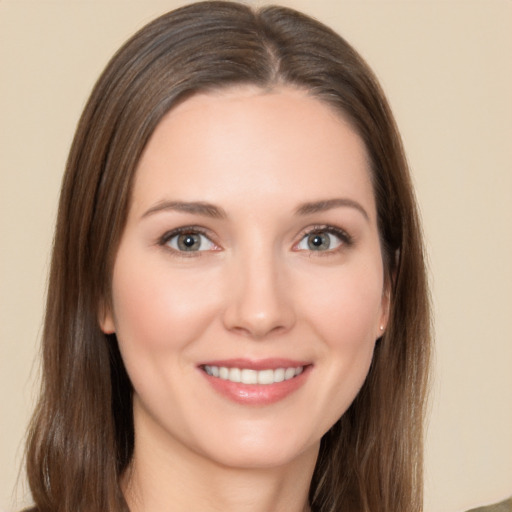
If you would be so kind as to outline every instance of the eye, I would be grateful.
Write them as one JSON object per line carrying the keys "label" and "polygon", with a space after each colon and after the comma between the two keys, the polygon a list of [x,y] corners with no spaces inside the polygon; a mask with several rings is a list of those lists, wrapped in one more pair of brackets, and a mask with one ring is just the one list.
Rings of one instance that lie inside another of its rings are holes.
{"label": "eye", "polygon": [[351,241],[350,237],[343,231],[339,229],[330,227],[317,228],[305,234],[298,244],[296,245],[296,249],[302,251],[311,251],[320,252],[333,251],[344,245],[350,245]]}
{"label": "eye", "polygon": [[196,252],[216,250],[217,246],[204,234],[196,230],[187,229],[186,231],[175,231],[164,235],[161,244],[169,247],[178,252]]}

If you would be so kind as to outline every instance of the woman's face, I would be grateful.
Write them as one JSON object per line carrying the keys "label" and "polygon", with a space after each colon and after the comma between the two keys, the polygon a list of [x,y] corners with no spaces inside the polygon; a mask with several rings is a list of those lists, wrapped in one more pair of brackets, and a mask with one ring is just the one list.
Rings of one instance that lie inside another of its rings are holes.
{"label": "woman's face", "polygon": [[193,96],[167,114],[155,130],[138,165],[130,211],[114,265],[111,308],[101,320],[103,331],[116,333],[124,363],[133,384],[136,445],[150,438],[153,445],[232,467],[266,467],[283,465],[305,454],[316,454],[322,436],[348,408],[366,378],[375,343],[387,321],[388,300],[376,220],[376,208],[364,145],[358,135],[330,107],[300,91],[285,87],[267,93],[250,86]]}

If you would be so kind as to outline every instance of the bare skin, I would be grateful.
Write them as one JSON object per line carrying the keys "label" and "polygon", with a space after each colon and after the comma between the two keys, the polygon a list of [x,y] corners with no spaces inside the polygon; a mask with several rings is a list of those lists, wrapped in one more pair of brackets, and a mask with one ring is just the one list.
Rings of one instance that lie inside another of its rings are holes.
{"label": "bare skin", "polygon": [[[245,469],[222,466],[215,463],[205,464],[200,456],[191,457],[190,453],[178,446],[169,447],[169,451],[163,451],[157,433],[153,436],[147,435],[139,443],[136,456],[132,468],[125,477],[124,484],[125,494],[132,512],[160,511],[184,512],[191,511],[288,512],[306,512],[310,510],[307,500],[309,485],[316,460],[317,451],[313,450],[295,459],[294,464],[289,466],[285,472],[282,468]],[[148,427],[147,431],[153,434],[152,427]]]}

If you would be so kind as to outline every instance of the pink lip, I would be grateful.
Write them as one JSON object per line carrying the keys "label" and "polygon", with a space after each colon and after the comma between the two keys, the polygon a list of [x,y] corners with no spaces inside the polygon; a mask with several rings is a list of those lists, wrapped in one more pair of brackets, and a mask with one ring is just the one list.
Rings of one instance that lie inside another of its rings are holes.
{"label": "pink lip", "polygon": [[[256,406],[270,405],[284,399],[302,387],[307,380],[311,372],[313,365],[307,362],[287,359],[266,359],[257,361],[244,359],[231,359],[227,360],[209,361],[198,366],[201,373],[214,390],[230,400],[240,404]],[[202,368],[204,365],[245,368],[256,370],[272,369],[303,366],[304,370],[301,374],[289,380],[273,384],[262,385],[258,384],[250,384],[236,383],[211,376],[206,373]]]}

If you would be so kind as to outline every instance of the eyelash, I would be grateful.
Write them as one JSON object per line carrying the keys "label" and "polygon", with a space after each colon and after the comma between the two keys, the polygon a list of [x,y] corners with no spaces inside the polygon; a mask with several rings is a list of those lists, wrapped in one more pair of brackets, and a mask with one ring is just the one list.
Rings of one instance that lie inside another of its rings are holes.
{"label": "eyelash", "polygon": [[207,251],[181,251],[173,248],[168,245],[171,240],[176,237],[183,234],[198,235],[206,237],[213,245],[218,246],[212,239],[212,236],[210,232],[198,226],[185,226],[174,229],[163,234],[158,241],[158,245],[159,245],[165,248],[172,254],[181,257],[197,257],[201,256],[201,253]]}
{"label": "eyelash", "polygon": [[[340,242],[339,246],[333,249],[328,249],[323,251],[319,251],[300,249],[296,249],[297,252],[306,252],[315,253],[319,256],[324,256],[331,255],[353,245],[354,241],[352,236],[342,229],[331,225],[316,225],[306,228],[301,232],[299,242],[294,244],[294,248],[298,246],[306,237],[317,234],[330,234],[336,236]],[[217,245],[212,239],[210,232],[198,226],[186,226],[174,229],[163,234],[158,241],[158,245],[167,249],[172,253],[181,257],[200,257],[202,252],[209,252],[207,251],[181,251],[173,248],[168,245],[171,240],[177,236],[184,234],[199,235],[206,237],[213,245]]]}
{"label": "eyelash", "polygon": [[[328,256],[339,252],[346,248],[351,247],[354,243],[353,237],[344,230],[335,226],[327,225],[316,225],[307,228],[301,232],[299,241],[293,246],[295,247],[301,243],[302,243],[305,238],[317,234],[330,234],[336,236],[341,244],[337,248],[321,251],[309,250],[310,255],[314,253],[318,256]],[[302,251],[300,248],[298,251]]]}

